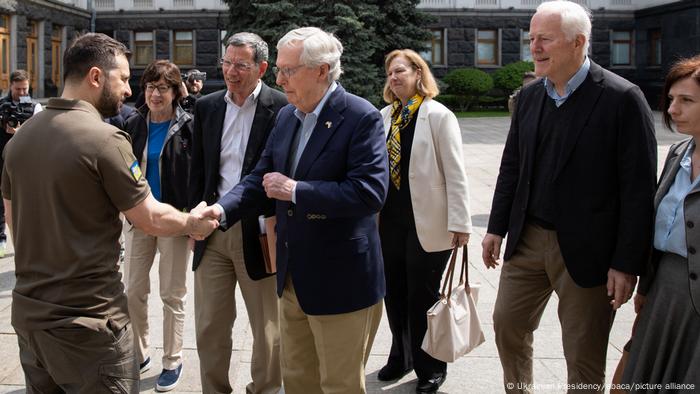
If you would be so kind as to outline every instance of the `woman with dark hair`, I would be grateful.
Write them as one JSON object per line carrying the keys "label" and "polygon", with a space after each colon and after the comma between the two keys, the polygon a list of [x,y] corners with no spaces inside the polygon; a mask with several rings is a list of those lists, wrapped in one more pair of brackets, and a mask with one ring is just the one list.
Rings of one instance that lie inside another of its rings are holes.
{"label": "woman with dark hair", "polygon": [[420,348],[427,329],[426,312],[439,298],[440,281],[453,247],[466,245],[472,230],[469,208],[468,186],[463,157],[461,132],[456,116],[443,105],[433,99],[439,92],[436,82],[426,62],[413,50],[403,49],[390,52],[385,59],[386,82],[383,93],[384,99],[389,105],[382,109],[389,156],[390,183],[386,201],[380,215],[379,229],[385,268],[387,290],[385,302],[389,324],[392,334],[392,345],[387,364],[378,372],[378,379],[383,381],[396,380],[414,369],[418,379],[416,393],[435,393],[446,377],[446,363],[432,357]]}
{"label": "woman with dark hair", "polygon": [[[177,104],[182,96],[182,81],[180,71],[176,65],[166,60],[157,60],[146,67],[140,83],[146,102],[126,121],[125,130],[131,135],[133,151],[147,180],[153,195],[158,201],[169,204],[180,210],[187,210],[187,187],[189,179],[192,131],[192,117]],[[163,346],[162,371],[155,386],[158,391],[173,390],[181,377],[184,316],[184,305],[186,294],[186,274],[190,253],[187,237],[157,237],[149,235],[127,223],[125,225],[125,266],[124,273],[129,311],[137,344],[136,349],[142,373],[150,368],[148,310],[147,301],[150,290],[149,274],[157,251],[160,252],[159,268],[160,294],[163,304]]]}
{"label": "woman with dark hair", "polygon": [[696,392],[700,386],[700,277],[700,179],[700,149],[695,149],[700,139],[700,56],[678,61],[670,70],[666,78],[662,100],[664,123],[671,129],[674,124],[677,131],[690,137],[672,146],[666,159],[655,198],[654,256],[645,276],[641,278],[635,301],[635,309],[639,315],[628,362],[621,381],[626,384],[650,384],[645,389],[632,386],[630,391],[677,392]]}

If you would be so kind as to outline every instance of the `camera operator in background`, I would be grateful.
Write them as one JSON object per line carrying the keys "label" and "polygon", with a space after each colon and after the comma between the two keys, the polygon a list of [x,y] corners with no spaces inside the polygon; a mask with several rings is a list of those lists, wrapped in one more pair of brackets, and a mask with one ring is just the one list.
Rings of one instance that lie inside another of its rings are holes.
{"label": "camera operator in background", "polygon": [[[4,97],[0,99],[0,122],[4,132],[0,131],[0,154],[4,150],[6,144],[15,133],[22,123],[36,113],[42,110],[41,104],[33,101],[29,95],[29,85],[30,87],[29,74],[24,70],[16,70],[10,74],[10,86],[9,93]],[[0,258],[5,256],[6,250],[6,245],[7,239],[5,227],[4,205],[0,204]],[[0,155],[0,171],[4,165],[4,156]]]}
{"label": "camera operator in background", "polygon": [[5,131],[9,136],[3,136],[2,149],[11,135],[14,134],[21,124],[34,114],[42,110],[42,106],[30,98],[29,93],[29,74],[24,70],[16,70],[10,74],[10,89],[8,95],[0,99],[0,107],[2,111],[0,114]]}
{"label": "camera operator in background", "polygon": [[193,113],[195,101],[202,96],[202,91],[204,80],[206,80],[206,72],[201,72],[197,69],[193,69],[182,75],[182,77],[186,89],[186,93],[183,97],[180,102],[181,107],[186,111],[191,114]]}
{"label": "camera operator in background", "polygon": [[196,69],[192,69],[187,72],[184,76],[184,78],[188,93],[198,99],[202,95],[201,91],[203,87],[203,83],[206,78],[206,73],[200,71]]}

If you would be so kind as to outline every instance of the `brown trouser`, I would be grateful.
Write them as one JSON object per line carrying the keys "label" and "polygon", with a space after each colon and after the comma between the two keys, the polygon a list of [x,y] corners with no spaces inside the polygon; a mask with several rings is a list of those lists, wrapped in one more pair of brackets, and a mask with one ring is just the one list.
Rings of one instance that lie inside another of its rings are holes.
{"label": "brown trouser", "polygon": [[374,305],[354,312],[330,315],[308,315],[304,313],[299,304],[291,281],[288,277],[281,302],[282,369],[285,392],[289,394],[313,394],[318,393],[351,394],[365,393],[365,367],[382,314],[382,300]]}
{"label": "brown trouser", "polygon": [[134,339],[130,324],[115,333],[109,327],[98,332],[81,326],[73,326],[42,330],[27,331],[16,328],[20,352],[20,360],[25,375],[27,394],[42,393],[71,393],[89,394],[112,393],[118,394],[139,392],[139,379],[138,364],[134,352]]}
{"label": "brown trouser", "polygon": [[267,394],[278,393],[282,384],[280,356],[278,297],[276,293],[276,280],[274,276],[255,281],[248,276],[243,257],[241,226],[239,222],[225,232],[215,231],[209,238],[201,263],[195,272],[195,325],[203,394],[231,393],[232,389],[229,380],[229,371],[232,348],[232,329],[236,315],[235,292],[237,284],[240,285],[241,291],[248,314],[253,339],[251,361],[251,372],[252,382],[247,385],[246,392],[253,394]]}
{"label": "brown trouser", "polygon": [[610,306],[605,285],[589,288],[582,288],[575,283],[567,271],[558,243],[556,233],[536,225],[526,224],[514,255],[503,265],[493,317],[497,348],[504,372],[504,382],[507,393],[534,393],[533,382],[533,332],[537,328],[546,305],[553,290],[559,298],[558,313],[562,331],[562,338],[569,383],[600,384],[601,392],[604,387],[604,383],[608,338],[614,315]]}

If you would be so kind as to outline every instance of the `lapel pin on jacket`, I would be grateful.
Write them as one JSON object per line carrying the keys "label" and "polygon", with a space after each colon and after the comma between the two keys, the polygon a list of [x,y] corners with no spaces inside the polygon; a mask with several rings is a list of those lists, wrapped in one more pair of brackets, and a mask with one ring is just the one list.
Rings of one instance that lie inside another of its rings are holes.
{"label": "lapel pin on jacket", "polygon": [[326,121],[325,124],[327,129],[330,129],[332,125],[332,122],[330,121]]}

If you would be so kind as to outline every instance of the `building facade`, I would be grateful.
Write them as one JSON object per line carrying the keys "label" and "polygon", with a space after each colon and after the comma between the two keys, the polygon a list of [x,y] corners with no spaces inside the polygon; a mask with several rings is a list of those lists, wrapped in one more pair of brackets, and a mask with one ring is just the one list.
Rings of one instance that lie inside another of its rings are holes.
{"label": "building facade", "polygon": [[65,1],[53,0],[0,0],[0,91],[7,92],[9,85],[9,74],[16,69],[25,69],[30,73],[30,93],[35,97],[55,96],[59,93],[62,85],[62,58],[67,42],[80,32],[88,31],[90,27],[90,14],[84,0],[69,0]]}
{"label": "building facade", "polygon": [[[593,25],[589,56],[598,64],[638,84],[642,89],[654,108],[658,102],[666,71],[676,59],[700,53],[700,0],[665,1],[661,0],[575,0],[591,10],[593,17]],[[454,68],[473,67],[489,71],[520,60],[531,60],[529,48],[529,21],[541,0],[423,0],[418,7],[437,18],[431,26],[433,37],[423,56],[432,63],[436,76],[441,77]]]}
{"label": "building facade", "polygon": [[[219,63],[229,23],[228,7],[223,0],[0,0],[0,90],[7,90],[9,72],[17,68],[26,68],[32,76],[32,90],[35,97],[51,96],[60,92],[62,51],[75,34],[92,30],[105,33],[125,43],[132,51],[132,89],[138,93],[138,82],[145,66],[155,59],[169,59],[180,66],[183,72],[195,68],[207,73],[206,92],[224,87]],[[657,103],[664,76],[671,63],[678,58],[700,53],[700,0],[574,0],[592,10],[593,20],[590,55],[595,62],[641,85],[652,107]],[[529,20],[542,0],[422,0],[418,7],[436,18],[431,26],[432,38],[423,54],[439,77],[456,68],[475,67],[489,72],[513,62],[531,59],[528,41]]]}
{"label": "building facade", "polygon": [[126,44],[132,51],[131,65],[132,77],[131,83],[133,92],[139,92],[138,82],[146,65],[156,59],[168,59],[179,66],[183,73],[194,68],[207,73],[208,79],[205,83],[205,92],[222,88],[224,84],[219,65],[219,60],[223,52],[223,44],[229,22],[228,6],[222,0],[94,0],[96,12],[96,31],[107,34]]}

